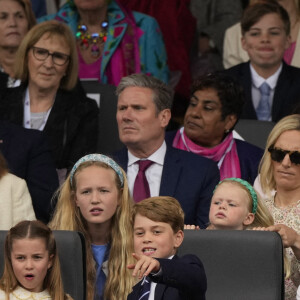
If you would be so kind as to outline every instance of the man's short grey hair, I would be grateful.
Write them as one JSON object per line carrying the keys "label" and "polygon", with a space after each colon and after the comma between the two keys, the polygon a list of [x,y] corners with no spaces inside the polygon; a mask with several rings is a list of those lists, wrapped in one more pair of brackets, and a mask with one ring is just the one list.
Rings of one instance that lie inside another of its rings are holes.
{"label": "man's short grey hair", "polygon": [[173,100],[173,91],[170,87],[160,80],[154,77],[143,74],[133,74],[122,78],[118,86],[117,85],[116,93],[118,97],[127,87],[137,87],[148,88],[153,91],[153,100],[155,104],[158,113],[165,109],[171,109]]}

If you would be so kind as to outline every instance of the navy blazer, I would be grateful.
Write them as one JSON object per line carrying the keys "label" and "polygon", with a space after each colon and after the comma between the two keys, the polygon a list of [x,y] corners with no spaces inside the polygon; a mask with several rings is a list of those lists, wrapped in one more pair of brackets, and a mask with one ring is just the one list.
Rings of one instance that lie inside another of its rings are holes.
{"label": "navy blazer", "polygon": [[[207,281],[205,271],[201,261],[197,256],[189,254],[181,257],[175,256],[171,259],[157,259],[160,263],[161,267],[161,271],[158,276],[149,275],[152,281],[157,283],[155,290],[155,300],[205,300],[205,294],[207,287]],[[132,292],[128,295],[127,300],[138,300],[142,280],[133,287]]]}
{"label": "navy blazer", "polygon": [[[206,158],[197,155],[192,153],[180,150],[167,146],[162,175],[159,196],[171,196],[177,199],[180,203],[185,214],[185,224],[191,224],[198,225],[202,228],[206,228],[209,221],[208,217],[213,190],[218,182],[220,177],[218,168],[215,162]],[[119,163],[122,168],[127,172],[128,158],[128,151],[125,147],[114,155],[115,160]]]}
{"label": "navy blazer", "polygon": [[[235,138],[240,165],[241,173],[241,178],[247,181],[253,185],[254,182],[258,174],[258,167],[264,151],[260,148],[247,142]],[[165,139],[167,144],[168,145],[172,146],[174,138],[175,138],[177,131],[171,131],[167,132],[166,131],[166,135]]]}
{"label": "navy blazer", "polygon": [[[299,105],[300,101],[300,68],[290,66],[283,62],[283,66],[278,79],[274,94],[272,109],[272,121],[276,122],[287,115],[292,114],[294,109]],[[223,71],[226,74],[230,75],[237,79],[240,82],[244,89],[245,97],[245,103],[241,117],[245,119],[257,119],[256,111],[253,105],[252,98],[252,81],[250,67],[250,62],[245,62],[247,63],[242,63]]]}
{"label": "navy blazer", "polygon": [[26,129],[20,126],[9,123],[4,121],[0,121],[0,150],[8,163],[9,172],[25,180],[27,184],[32,200],[35,213],[37,218],[45,223],[49,222],[51,211],[51,199],[55,191],[59,187],[57,174],[50,150],[46,141],[42,133],[39,131],[31,129]]}

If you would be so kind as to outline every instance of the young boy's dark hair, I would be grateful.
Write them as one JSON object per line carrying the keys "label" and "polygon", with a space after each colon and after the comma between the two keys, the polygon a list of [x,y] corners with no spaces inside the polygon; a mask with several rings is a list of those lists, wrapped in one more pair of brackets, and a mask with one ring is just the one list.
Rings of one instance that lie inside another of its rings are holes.
{"label": "young boy's dark hair", "polygon": [[152,221],[168,223],[172,228],[174,233],[184,229],[184,213],[179,202],[175,198],[167,196],[160,196],[158,197],[154,197],[148,198],[138,203],[133,206],[132,219],[132,224],[133,226],[136,215],[139,214],[148,218],[152,220]]}
{"label": "young boy's dark hair", "polygon": [[278,15],[280,15],[279,16],[283,22],[286,35],[290,35],[290,21],[289,16],[285,9],[279,4],[275,1],[270,1],[264,0],[266,1],[261,1],[247,7],[244,12],[241,21],[241,25],[242,35],[249,31],[251,27],[259,21],[265,15],[274,13]]}

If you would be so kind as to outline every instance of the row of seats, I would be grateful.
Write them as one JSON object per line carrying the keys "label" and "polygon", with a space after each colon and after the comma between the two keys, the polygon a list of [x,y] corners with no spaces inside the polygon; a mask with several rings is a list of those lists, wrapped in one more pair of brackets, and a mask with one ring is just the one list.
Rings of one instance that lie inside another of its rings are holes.
{"label": "row of seats", "polygon": [[[281,239],[278,233],[271,232],[249,231],[203,230],[197,231],[189,230],[184,231],[184,241],[179,250],[179,256],[190,253],[196,254],[203,262],[207,277],[208,285],[206,300],[284,300],[284,294],[283,248]],[[61,265],[63,282],[65,287],[65,291],[71,295],[74,300],[85,300],[86,283],[85,264],[85,251],[83,235],[77,232],[65,231],[53,231],[56,238]],[[2,276],[4,260],[3,253],[6,231],[0,231],[0,276]]]}

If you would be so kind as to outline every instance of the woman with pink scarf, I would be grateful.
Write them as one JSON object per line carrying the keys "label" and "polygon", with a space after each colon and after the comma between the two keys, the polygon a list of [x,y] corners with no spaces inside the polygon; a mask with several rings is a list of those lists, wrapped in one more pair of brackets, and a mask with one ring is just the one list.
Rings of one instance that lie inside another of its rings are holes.
{"label": "woman with pink scarf", "polygon": [[166,141],[174,147],[182,150],[189,151],[213,160],[218,164],[221,179],[232,177],[241,178],[253,184],[258,172],[258,166],[263,153],[263,150],[253,145],[241,140],[234,139],[232,131],[240,116],[244,102],[242,89],[238,83],[226,75],[218,73],[201,76],[192,85],[190,101],[184,119],[184,126],[176,132],[168,132],[166,136]]}

